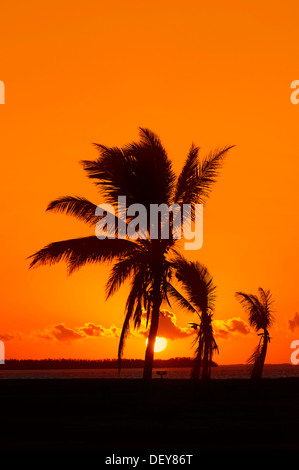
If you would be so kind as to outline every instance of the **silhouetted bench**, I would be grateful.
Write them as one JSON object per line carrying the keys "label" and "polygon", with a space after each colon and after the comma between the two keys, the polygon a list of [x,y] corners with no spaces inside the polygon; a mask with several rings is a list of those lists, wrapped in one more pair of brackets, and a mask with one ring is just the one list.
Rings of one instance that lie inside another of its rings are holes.
{"label": "silhouetted bench", "polygon": [[161,379],[162,379],[164,375],[167,375],[167,371],[156,371],[156,374],[159,375],[160,375]]}

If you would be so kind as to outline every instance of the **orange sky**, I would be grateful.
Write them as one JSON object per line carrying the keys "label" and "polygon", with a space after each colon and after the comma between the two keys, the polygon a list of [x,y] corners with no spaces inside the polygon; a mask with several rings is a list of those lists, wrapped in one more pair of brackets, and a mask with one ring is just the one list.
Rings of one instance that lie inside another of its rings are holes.
{"label": "orange sky", "polygon": [[[219,363],[243,363],[249,357],[257,340],[256,335],[247,331],[245,314],[234,298],[234,291],[256,292],[258,286],[270,288],[276,301],[276,324],[273,329],[267,362],[290,362],[290,342],[299,337],[299,329],[289,330],[289,322],[299,309],[297,281],[298,249],[299,105],[292,105],[290,83],[299,78],[298,61],[298,2],[219,1],[209,2],[166,0],[136,1],[14,1],[1,1],[0,35],[0,78],[6,86],[6,104],[0,106],[1,200],[2,225],[1,232],[1,305],[0,334],[5,343],[7,358],[40,358],[51,357],[94,358],[117,357],[117,329],[121,327],[127,288],[123,289],[105,304],[103,289],[108,271],[106,266],[89,266],[67,278],[64,264],[28,271],[28,256],[49,242],[93,233],[84,224],[65,216],[44,212],[49,201],[63,195],[83,195],[97,204],[102,202],[78,162],[82,159],[94,159],[98,156],[91,142],[120,146],[138,137],[138,126],[147,127],[159,134],[178,172],[193,140],[205,152],[218,146],[235,144],[204,212],[204,247],[196,252],[186,252],[187,257],[207,263],[218,287],[218,299],[215,315],[220,350]],[[167,348],[156,357],[187,356],[191,354],[191,337],[179,335],[193,318],[174,308],[168,316],[170,328],[176,327]],[[144,357],[144,335],[129,338],[125,352],[125,357]]]}

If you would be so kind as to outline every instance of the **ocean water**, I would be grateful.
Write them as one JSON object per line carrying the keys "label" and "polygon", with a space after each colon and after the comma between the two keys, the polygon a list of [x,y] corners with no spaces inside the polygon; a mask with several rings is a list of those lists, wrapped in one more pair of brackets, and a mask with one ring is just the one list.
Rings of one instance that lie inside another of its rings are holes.
{"label": "ocean water", "polygon": [[[143,368],[123,368],[119,376],[117,369],[82,369],[22,370],[2,370],[0,365],[0,379],[47,379],[51,378],[55,379],[64,378],[74,379],[93,378],[105,378],[114,379],[128,378],[137,379],[142,378]],[[237,365],[221,365],[212,368],[212,379],[250,378],[250,367],[243,364]],[[264,367],[263,378],[269,378],[299,377],[299,365],[283,364],[266,364]],[[166,368],[164,369],[153,369],[153,377],[161,380],[159,375],[157,374],[157,370],[165,370],[167,373],[162,380],[173,379],[190,379],[190,368]]]}

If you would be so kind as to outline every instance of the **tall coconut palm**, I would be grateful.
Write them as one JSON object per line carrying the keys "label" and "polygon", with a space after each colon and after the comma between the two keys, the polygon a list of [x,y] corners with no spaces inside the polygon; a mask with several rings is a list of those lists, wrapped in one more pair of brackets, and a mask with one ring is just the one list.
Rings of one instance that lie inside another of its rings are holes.
{"label": "tall coconut palm", "polygon": [[[159,322],[160,304],[167,299],[167,285],[173,273],[168,257],[175,251],[176,240],[171,233],[167,240],[161,237],[162,224],[166,221],[159,220],[158,238],[152,239],[148,230],[145,237],[133,240],[116,232],[115,237],[99,240],[96,235],[51,243],[31,256],[32,260],[30,267],[66,261],[69,274],[87,263],[114,262],[107,284],[107,299],[126,281],[130,280],[130,291],[125,308],[125,317],[119,344],[118,357],[120,362],[131,321],[137,329],[140,324],[143,311],[146,312],[149,329],[148,341],[145,356],[144,379],[150,379],[152,374],[154,347]],[[140,128],[140,141],[131,143],[121,148],[95,144],[99,154],[98,159],[91,161],[82,161],[83,167],[88,177],[95,183],[104,202],[112,205],[117,210],[119,196],[126,196],[126,209],[134,203],[143,204],[149,216],[151,204],[189,204],[194,208],[195,203],[205,203],[216,180],[225,156],[231,147],[226,147],[212,152],[201,160],[199,156],[199,149],[192,144],[181,172],[177,179],[171,162],[158,136],[148,129]],[[95,215],[96,205],[82,197],[65,196],[52,201],[46,210],[72,215],[93,227],[101,218]],[[124,213],[116,213],[123,223],[129,223],[129,216],[124,221]]]}
{"label": "tall coconut palm", "polygon": [[198,331],[194,344],[196,347],[196,352],[193,365],[191,378],[198,379],[200,375],[204,379],[210,378],[213,353],[219,350],[213,333],[212,320],[215,304],[215,296],[216,287],[213,282],[213,279],[206,267],[198,262],[191,262],[179,256],[174,262],[176,277],[183,289],[183,295],[172,285],[168,286],[169,293],[178,301],[179,305],[189,311],[198,315],[200,323],[190,323],[191,327]]}
{"label": "tall coconut palm", "polygon": [[[248,294],[241,292],[236,292],[235,295],[238,300],[248,314],[250,324],[256,331],[260,337],[258,345],[248,360],[248,364],[253,364],[251,376],[252,379],[259,379],[262,377],[263,369],[267,351],[268,344],[270,341],[269,329],[272,325],[274,321],[273,312],[273,299],[270,290],[265,290],[260,287],[258,290],[258,295]],[[258,333],[261,329],[263,333]]]}

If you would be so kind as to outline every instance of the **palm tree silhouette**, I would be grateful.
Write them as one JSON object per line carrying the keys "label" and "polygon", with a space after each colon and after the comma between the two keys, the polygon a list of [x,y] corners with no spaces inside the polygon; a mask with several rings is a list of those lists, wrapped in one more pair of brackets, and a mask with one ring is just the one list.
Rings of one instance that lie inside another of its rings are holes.
{"label": "palm tree silhouette", "polygon": [[212,322],[212,318],[215,305],[215,296],[216,287],[213,282],[213,279],[206,267],[198,262],[192,262],[180,257],[175,260],[174,266],[175,266],[176,277],[183,288],[183,296],[172,284],[168,287],[170,294],[176,299],[180,306],[198,315],[201,323],[190,323],[191,327],[197,330],[197,335],[193,344],[196,345],[196,354],[194,359],[191,377],[197,380],[200,376],[204,379],[210,378],[213,353],[219,350],[214,337]]}
{"label": "palm tree silhouette", "polygon": [[[31,256],[32,260],[30,266],[50,265],[66,260],[69,274],[87,263],[114,262],[106,287],[106,299],[115,293],[125,281],[130,280],[130,289],[125,308],[125,317],[119,343],[118,356],[120,364],[125,343],[132,320],[136,329],[140,326],[143,312],[146,312],[149,331],[143,377],[147,380],[151,378],[154,354],[154,347],[159,321],[161,303],[167,299],[167,285],[173,273],[169,259],[170,253],[176,253],[175,246],[177,242],[170,232],[169,239],[162,239],[161,232],[163,220],[159,221],[158,239],[152,239],[148,232],[145,239],[134,240],[118,236],[101,240],[93,236],[60,241],[49,244]],[[82,161],[83,167],[89,178],[93,180],[105,202],[117,206],[119,196],[126,196],[127,207],[136,203],[144,205],[149,216],[151,204],[189,204],[194,208],[195,203],[205,203],[215,182],[225,156],[231,147],[219,149],[200,160],[198,147],[192,145],[180,174],[177,178],[170,160],[158,136],[148,129],[140,128],[140,141],[131,143],[121,148],[94,144],[99,152],[99,159],[92,161]],[[96,205],[82,197],[67,196],[51,201],[46,210],[72,215],[93,227],[100,219],[95,215]],[[123,218],[123,214],[117,214],[119,218]]]}
{"label": "palm tree silhouette", "polygon": [[272,325],[274,321],[273,312],[273,299],[270,290],[265,290],[260,287],[258,290],[258,295],[247,294],[242,292],[236,292],[235,295],[237,299],[248,313],[250,325],[258,332],[259,330],[263,330],[263,332],[258,334],[260,338],[258,345],[248,361],[248,363],[253,365],[251,376],[252,379],[261,379],[268,345],[270,341],[269,329]]}

